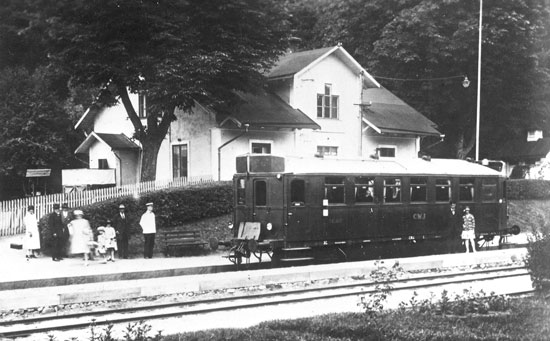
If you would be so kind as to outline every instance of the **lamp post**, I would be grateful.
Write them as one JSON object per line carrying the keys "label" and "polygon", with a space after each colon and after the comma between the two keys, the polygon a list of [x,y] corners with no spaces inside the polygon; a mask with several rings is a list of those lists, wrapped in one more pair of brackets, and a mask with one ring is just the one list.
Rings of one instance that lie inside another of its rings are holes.
{"label": "lamp post", "polygon": [[480,7],[479,10],[479,17],[478,40],[478,56],[477,89],[476,112],[476,125],[475,160],[478,161],[479,159],[479,144],[480,122],[480,106],[481,74],[481,64],[482,42],[482,20],[483,0],[479,0]]}

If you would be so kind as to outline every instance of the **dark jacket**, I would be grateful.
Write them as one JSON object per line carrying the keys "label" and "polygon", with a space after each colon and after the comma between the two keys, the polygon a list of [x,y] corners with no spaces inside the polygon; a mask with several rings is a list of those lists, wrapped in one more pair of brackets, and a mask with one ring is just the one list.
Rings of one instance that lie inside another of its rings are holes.
{"label": "dark jacket", "polygon": [[112,225],[115,229],[119,238],[127,238],[130,234],[131,225],[129,216],[126,212],[125,214],[125,218],[123,220],[119,212],[112,219]]}
{"label": "dark jacket", "polygon": [[49,237],[53,239],[54,238],[64,238],[66,226],[63,223],[61,216],[61,214],[57,214],[56,212],[51,212],[48,218],[49,236]]}

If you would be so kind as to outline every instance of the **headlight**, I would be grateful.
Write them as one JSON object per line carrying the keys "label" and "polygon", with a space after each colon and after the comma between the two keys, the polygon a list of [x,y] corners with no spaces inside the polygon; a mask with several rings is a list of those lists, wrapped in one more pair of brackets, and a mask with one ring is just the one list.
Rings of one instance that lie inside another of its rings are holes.
{"label": "headlight", "polygon": [[266,227],[268,231],[271,231],[272,229],[272,223],[267,223]]}
{"label": "headlight", "polygon": [[233,223],[231,222],[229,222],[228,227],[230,229],[234,228],[233,227]]}

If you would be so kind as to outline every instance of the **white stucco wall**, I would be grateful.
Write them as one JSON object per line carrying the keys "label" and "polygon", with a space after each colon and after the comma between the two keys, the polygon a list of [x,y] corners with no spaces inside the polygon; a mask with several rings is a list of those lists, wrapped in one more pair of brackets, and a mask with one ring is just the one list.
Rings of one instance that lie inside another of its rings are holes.
{"label": "white stucco wall", "polygon": [[[293,93],[290,97],[291,105],[301,110],[322,127],[320,131],[314,131],[306,137],[311,140],[310,145],[313,149],[315,154],[317,146],[333,146],[338,147],[338,157],[345,158],[355,158],[360,156],[361,126],[360,115],[361,91],[362,87],[360,75],[355,73],[334,54],[332,54],[310,68],[295,75]],[[317,94],[324,94],[326,84],[331,84],[333,95],[339,96],[338,119],[324,118],[317,118]]]}
{"label": "white stucco wall", "polygon": [[400,159],[411,158],[418,158],[418,143],[417,145],[418,138],[414,137],[397,137],[375,136],[367,134],[363,134],[362,147],[363,148],[362,157],[367,158],[376,153],[376,148],[383,147],[395,147],[396,151],[395,157]]}
{"label": "white stucco wall", "polygon": [[[221,166],[220,170],[221,180],[230,180],[236,171],[236,157],[244,154],[251,153],[251,142],[271,143],[271,154],[281,156],[294,155],[296,146],[295,141],[295,131],[250,131],[228,144],[221,149]],[[243,131],[235,130],[214,128],[210,131],[213,143],[211,150],[212,160],[212,172],[214,180],[218,178],[218,147],[224,143],[239,135]]]}

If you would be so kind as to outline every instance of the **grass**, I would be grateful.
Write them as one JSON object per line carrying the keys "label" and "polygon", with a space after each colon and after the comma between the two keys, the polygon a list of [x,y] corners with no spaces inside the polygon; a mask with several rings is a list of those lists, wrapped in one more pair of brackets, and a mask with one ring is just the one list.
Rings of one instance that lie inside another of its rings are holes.
{"label": "grass", "polygon": [[421,313],[408,310],[401,310],[379,313],[372,317],[359,313],[322,315],[317,317],[292,320],[278,320],[262,323],[254,327],[243,329],[218,329],[165,336],[164,341],[179,340],[332,340],[336,341],[353,340],[548,340],[550,335],[550,306],[543,296],[513,300],[512,309],[508,312],[481,315],[473,314],[462,316],[449,315],[445,316],[429,313]]}

